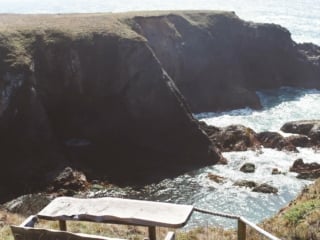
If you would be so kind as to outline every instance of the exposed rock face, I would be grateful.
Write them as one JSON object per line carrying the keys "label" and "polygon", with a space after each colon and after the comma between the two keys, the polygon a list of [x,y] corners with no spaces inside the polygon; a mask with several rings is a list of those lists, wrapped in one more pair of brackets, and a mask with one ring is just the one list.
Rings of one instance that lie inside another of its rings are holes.
{"label": "exposed rock face", "polygon": [[[76,16],[5,16],[2,23],[12,30],[1,33],[0,40],[0,139],[2,166],[2,172],[0,176],[0,193],[2,200],[46,184],[47,172],[70,165],[83,170],[89,178],[106,177],[114,181],[130,184],[152,181],[186,171],[197,167],[215,163],[222,156],[213,149],[211,143],[192,116],[182,96],[172,80],[166,73],[146,42],[118,19],[93,14],[92,18]],[[93,18],[97,23],[96,30],[86,26]],[[67,26],[62,24],[71,20],[75,22]],[[104,20],[111,24],[105,27]],[[83,28],[86,32],[75,32]],[[118,27],[125,32],[117,32]],[[20,27],[19,23],[29,25]]]}
{"label": "exposed rock face", "polygon": [[254,108],[260,108],[260,101],[255,91],[260,89],[275,88],[282,86],[311,87],[320,87],[320,47],[310,44],[297,44],[293,42],[288,31],[280,26],[272,24],[258,24],[242,21],[234,13],[226,13],[214,14],[210,12],[186,12],[182,14],[165,14],[161,16],[135,17],[133,26],[137,32],[146,37],[150,45],[166,70],[176,83],[178,87],[189,102],[193,112],[205,112],[238,108],[248,106]]}

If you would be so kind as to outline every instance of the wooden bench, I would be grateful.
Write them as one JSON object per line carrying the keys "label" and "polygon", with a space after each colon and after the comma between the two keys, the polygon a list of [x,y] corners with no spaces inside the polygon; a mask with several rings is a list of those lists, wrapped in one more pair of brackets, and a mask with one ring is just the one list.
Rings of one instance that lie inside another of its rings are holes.
{"label": "wooden bench", "polygon": [[[85,221],[105,223],[121,224],[143,226],[148,227],[149,231],[149,240],[156,240],[156,226],[162,227],[175,228],[182,227],[188,220],[193,210],[193,206],[154,202],[114,198],[81,199],[66,197],[61,197],[55,199],[35,216],[31,216],[18,226],[10,226],[15,240],[119,240],[121,239],[78,233],[72,233],[67,231],[66,221]],[[34,227],[38,219],[59,221],[60,230],[53,230]],[[169,231],[164,240],[174,240],[175,236],[174,232]]]}
{"label": "wooden bench", "polygon": [[102,236],[92,235],[81,233],[73,233],[65,231],[39,228],[35,228],[34,226],[37,221],[37,217],[35,216],[30,216],[29,218],[20,225],[18,226],[13,226],[15,225],[10,226],[15,240],[124,240],[124,239],[104,237]]}
{"label": "wooden bench", "polygon": [[131,225],[148,227],[149,235],[149,240],[156,240],[156,227],[177,228],[181,228],[186,224],[192,213],[193,209],[193,205],[183,205],[168,203],[116,198],[105,197],[105,198],[82,199],[69,197],[60,197],[55,199],[37,214],[37,218],[48,220],[59,221],[60,230],[67,231],[66,221],[85,221],[105,223]]}
{"label": "wooden bench", "polygon": [[[11,230],[13,234],[15,240],[124,240],[126,239],[113,238],[95,235],[80,233],[73,233],[65,231],[58,230],[54,230],[39,228],[35,228],[34,225],[37,221],[37,216],[30,216],[27,220],[20,225],[16,226],[12,225]],[[169,231],[166,236],[164,240],[175,240],[175,233],[170,231]]]}

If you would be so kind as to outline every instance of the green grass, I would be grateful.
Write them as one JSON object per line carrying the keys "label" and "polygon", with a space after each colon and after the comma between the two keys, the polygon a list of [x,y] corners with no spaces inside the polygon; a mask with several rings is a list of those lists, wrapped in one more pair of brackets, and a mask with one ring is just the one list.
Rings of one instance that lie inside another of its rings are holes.
{"label": "green grass", "polygon": [[270,232],[275,234],[282,239],[295,240],[312,239],[310,240],[320,239],[320,177],[311,185],[305,188],[299,196],[286,207],[281,210],[278,214],[271,218],[263,222],[262,228]]}
{"label": "green grass", "polygon": [[320,200],[311,200],[298,204],[291,208],[284,214],[284,218],[289,221],[289,223],[293,224],[297,224],[300,221],[304,220],[311,212],[317,210],[315,209],[320,208]]}

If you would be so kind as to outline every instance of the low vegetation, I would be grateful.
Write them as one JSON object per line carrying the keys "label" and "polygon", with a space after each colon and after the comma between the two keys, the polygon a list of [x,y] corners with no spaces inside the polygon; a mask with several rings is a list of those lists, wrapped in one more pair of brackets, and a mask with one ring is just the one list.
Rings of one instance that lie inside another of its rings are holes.
{"label": "low vegetation", "polygon": [[268,231],[273,233],[280,237],[281,239],[300,240],[306,239],[311,240],[316,240],[320,239],[320,179],[317,179],[315,183],[305,188],[296,200],[292,201],[288,206],[281,210],[277,215],[272,218],[265,221],[261,226]]}

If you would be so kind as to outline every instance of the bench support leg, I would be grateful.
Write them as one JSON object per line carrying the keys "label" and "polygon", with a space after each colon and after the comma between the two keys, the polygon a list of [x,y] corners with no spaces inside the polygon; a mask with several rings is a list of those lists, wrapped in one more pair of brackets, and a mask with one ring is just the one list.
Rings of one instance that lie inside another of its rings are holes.
{"label": "bench support leg", "polygon": [[148,228],[149,236],[149,240],[156,240],[156,227],[152,226],[151,226],[149,227]]}
{"label": "bench support leg", "polygon": [[62,220],[59,220],[59,226],[60,230],[65,231],[67,231],[66,221]]}

